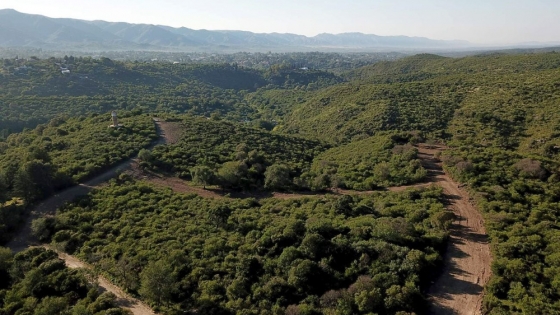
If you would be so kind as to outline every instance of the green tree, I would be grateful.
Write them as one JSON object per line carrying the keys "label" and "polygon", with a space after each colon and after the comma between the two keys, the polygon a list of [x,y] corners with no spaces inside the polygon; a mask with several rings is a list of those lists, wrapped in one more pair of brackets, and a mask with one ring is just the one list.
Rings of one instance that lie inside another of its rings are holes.
{"label": "green tree", "polygon": [[290,172],[289,168],[285,165],[281,164],[273,164],[267,168],[264,174],[265,176],[265,188],[272,189],[287,189],[291,182],[290,177]]}
{"label": "green tree", "polygon": [[141,149],[138,154],[138,157],[141,161],[149,163],[153,160],[153,156],[150,150],[146,149]]}
{"label": "green tree", "polygon": [[239,187],[241,183],[247,172],[247,167],[245,163],[236,161],[232,161],[230,162],[225,162],[222,166],[218,171],[218,175],[221,187]]}
{"label": "green tree", "polygon": [[7,194],[7,185],[5,182],[4,175],[0,173],[0,204],[4,202],[6,200]]}
{"label": "green tree", "polygon": [[206,185],[210,184],[212,180],[214,177],[214,173],[209,167],[205,166],[195,166],[191,171],[193,181],[198,184],[202,184],[204,189],[206,188]]}
{"label": "green tree", "polygon": [[149,263],[142,271],[140,275],[141,281],[141,286],[139,292],[143,297],[153,301],[158,305],[160,305],[164,302],[168,302],[176,288],[176,280],[171,266],[162,260],[157,260],[159,261]]}
{"label": "green tree", "polygon": [[54,227],[54,219],[52,218],[38,218],[38,219],[32,221],[32,230],[33,236],[34,236],[40,241],[47,241],[51,235],[52,231]]}
{"label": "green tree", "polygon": [[64,314],[68,307],[68,301],[63,297],[45,297],[37,306],[33,314],[36,315],[45,315],[60,314]]}
{"label": "green tree", "polygon": [[14,181],[14,190],[17,195],[23,197],[28,203],[43,198],[52,194],[54,190],[54,171],[52,165],[39,160],[35,160],[25,163],[16,174]]}

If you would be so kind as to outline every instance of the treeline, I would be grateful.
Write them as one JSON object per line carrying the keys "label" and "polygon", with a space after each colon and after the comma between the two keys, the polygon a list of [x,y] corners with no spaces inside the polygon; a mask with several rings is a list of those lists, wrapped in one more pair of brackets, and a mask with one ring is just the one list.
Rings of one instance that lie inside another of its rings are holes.
{"label": "treeline", "polygon": [[108,292],[100,293],[98,287],[88,281],[95,280],[95,275],[83,270],[71,270],[67,268],[62,260],[58,258],[57,253],[41,248],[32,248],[13,255],[9,249],[0,247],[0,295],[0,314],[22,314],[45,315],[61,314],[84,315],[125,315],[130,313],[116,306],[116,298],[114,294]]}
{"label": "treeline", "polygon": [[452,217],[443,207],[441,189],[433,189],[359,196],[333,196],[288,200],[263,199],[206,199],[193,195],[174,194],[169,190],[157,190],[143,183],[126,182],[121,179],[60,210],[54,220],[37,222],[33,226],[42,226],[42,236],[57,246],[88,261],[117,281],[120,286],[154,304],[159,310],[172,315],[194,310],[199,314],[227,314],[245,312],[264,314],[338,313],[347,314],[398,314],[420,312],[426,308],[423,290],[439,267]]}

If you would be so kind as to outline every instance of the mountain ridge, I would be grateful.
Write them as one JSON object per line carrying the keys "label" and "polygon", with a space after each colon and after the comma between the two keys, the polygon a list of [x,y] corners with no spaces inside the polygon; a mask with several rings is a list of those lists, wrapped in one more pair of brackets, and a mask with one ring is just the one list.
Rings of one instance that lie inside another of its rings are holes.
{"label": "mountain ridge", "polygon": [[0,9],[0,46],[9,47],[28,47],[50,49],[60,48],[95,49],[101,47],[111,50],[131,49],[176,50],[218,49],[222,48],[239,49],[252,48],[317,49],[326,48],[349,49],[448,49],[469,47],[469,43],[465,41],[436,40],[423,37],[393,36],[383,36],[354,32],[335,34],[323,33],[312,37],[289,33],[258,33],[236,30],[197,30],[184,27],[175,28],[170,26],[149,24],[137,24],[122,22],[110,22],[99,20],[90,21],[70,18],[52,18],[41,15],[22,13],[12,9]]}

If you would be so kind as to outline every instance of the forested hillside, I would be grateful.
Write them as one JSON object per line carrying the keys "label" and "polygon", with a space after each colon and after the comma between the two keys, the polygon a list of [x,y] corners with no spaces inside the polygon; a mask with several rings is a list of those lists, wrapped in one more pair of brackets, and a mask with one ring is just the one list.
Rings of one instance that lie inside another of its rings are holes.
{"label": "forested hillside", "polygon": [[300,176],[304,170],[309,169],[310,163],[316,155],[325,150],[327,146],[319,142],[307,140],[299,137],[280,135],[241,124],[222,121],[214,121],[201,118],[186,117],[182,122],[183,132],[181,140],[176,145],[158,146],[143,159],[146,165],[157,171],[173,172],[184,178],[193,179],[204,184],[217,184],[223,187],[238,189],[258,189],[267,186],[273,189],[287,190],[295,187],[293,178]]}
{"label": "forested hillside", "polygon": [[0,75],[0,137],[4,137],[11,131],[21,131],[24,127],[33,128],[39,123],[43,123],[59,114],[82,115],[93,113],[101,113],[117,109],[127,110],[140,109],[144,111],[178,113],[189,112],[193,114],[209,116],[214,113],[229,117],[230,120],[243,121],[254,116],[255,110],[244,101],[244,95],[259,88],[268,89],[293,89],[298,88],[314,90],[333,84],[339,83],[343,80],[331,73],[315,70],[304,70],[285,65],[276,65],[265,71],[239,67],[235,64],[175,64],[167,62],[156,63],[119,62],[104,58],[96,59],[67,56],[63,58],[53,58],[42,60],[36,58],[24,59],[1,59]]}
{"label": "forested hillside", "polygon": [[330,149],[316,157],[310,170],[311,174],[326,174],[333,180],[338,181],[337,185],[332,186],[358,190],[365,190],[410,184],[423,180],[427,174],[417,157],[417,149],[412,145],[415,141],[414,136],[410,134],[389,134],[375,136]]}
{"label": "forested hillside", "polygon": [[[61,209],[56,217],[41,221],[43,240],[89,261],[129,291],[169,314],[191,311],[200,314],[367,314],[428,313],[426,297],[431,278],[448,271],[441,263],[449,242],[457,242],[458,223],[447,208],[456,200],[471,203],[482,212],[493,256],[490,282],[475,294],[484,294],[483,314],[555,314],[560,312],[559,212],[560,208],[560,53],[553,52],[534,54],[491,54],[461,58],[422,55],[361,67],[340,75],[279,65],[257,70],[230,64],[191,65],[150,62],[116,62],[108,59],[74,58],[24,61],[5,59],[0,78],[0,234],[8,238],[26,205],[97,173],[139,152],[139,169],[161,177],[178,176],[201,191],[208,185],[218,185],[225,191],[215,199],[175,193],[125,176]],[[449,197],[436,187],[397,193],[368,191],[435,180],[436,170],[464,194]],[[156,137],[151,113],[176,123],[181,132],[178,142],[142,150]],[[241,190],[257,198],[262,190],[298,192],[313,190],[314,198],[295,194],[288,199],[230,198],[225,192]],[[123,129],[107,128],[110,110],[131,109],[122,115]],[[0,294],[0,306],[10,305],[10,290],[19,290],[18,279],[13,278]],[[448,149],[427,160],[424,150],[435,144]],[[155,292],[155,273],[167,285]]]}
{"label": "forested hillside", "polygon": [[[328,134],[331,141],[346,142],[363,133],[370,135],[379,130],[422,130],[437,138],[450,138],[451,132],[476,134],[480,141],[486,136],[470,125],[468,131],[448,126],[455,116],[463,113],[489,117],[484,123],[491,122],[497,108],[510,119],[497,127],[504,136],[513,131],[507,129],[514,115],[523,115],[527,111],[537,111],[532,115],[527,112],[526,119],[547,118],[547,109],[554,104],[557,92],[560,63],[560,54],[556,53],[524,55],[488,55],[467,57],[458,59],[429,55],[419,55],[391,62],[382,62],[352,71],[346,75],[349,83],[327,88],[303,103],[295,106],[292,112],[287,115],[281,129],[291,133],[305,134],[314,137],[323,138]],[[487,137],[497,141],[503,137],[495,132]],[[479,111],[472,112],[473,105],[478,106]]]}

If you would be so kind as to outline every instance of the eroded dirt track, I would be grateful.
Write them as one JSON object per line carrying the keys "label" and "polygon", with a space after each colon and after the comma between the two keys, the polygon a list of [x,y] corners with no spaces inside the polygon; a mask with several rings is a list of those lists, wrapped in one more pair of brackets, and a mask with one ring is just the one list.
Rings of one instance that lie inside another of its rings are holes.
{"label": "eroded dirt track", "polygon": [[491,272],[490,268],[491,260],[490,249],[481,213],[473,206],[467,193],[444,172],[440,161],[433,156],[444,148],[440,146],[432,146],[420,145],[418,149],[421,163],[429,172],[428,182],[411,186],[395,187],[389,190],[397,191],[412,187],[426,186],[435,183],[441,186],[448,198],[448,208],[453,211],[456,217],[451,229],[450,238],[444,260],[444,268],[440,276],[435,280],[428,293],[432,305],[431,314],[441,315],[454,314],[464,315],[481,314],[483,288],[490,278]]}
{"label": "eroded dirt track", "polygon": [[[97,186],[114,177],[124,170],[129,169],[135,159],[128,159],[86,182],[67,189],[45,200],[34,207],[20,231],[6,246],[16,253],[32,246],[40,245],[40,242],[33,236],[32,229],[32,221],[40,217],[51,216],[55,215],[56,209],[78,197],[85,195]],[[155,314],[147,305],[132,297],[127,294],[104,277],[100,275],[96,281],[101,290],[114,293],[117,297],[117,304],[122,308],[130,310],[135,315],[146,315]],[[166,143],[176,141],[177,138],[174,124],[167,123],[154,119],[157,131],[160,137],[153,145]],[[84,263],[75,257],[70,255],[58,252],[59,257],[65,261],[66,265],[70,268],[81,268],[92,269],[92,267]]]}
{"label": "eroded dirt track", "polygon": [[[151,315],[156,314],[147,305],[125,293],[119,288],[111,283],[109,280],[102,276],[98,276],[96,280],[98,285],[103,291],[107,291],[113,293],[117,297],[116,301],[118,306],[130,310],[133,314],[138,315]],[[86,264],[80,260],[75,257],[61,252],[57,252],[59,257],[60,258],[65,261],[66,266],[73,269],[78,268],[93,269],[91,266]]]}

